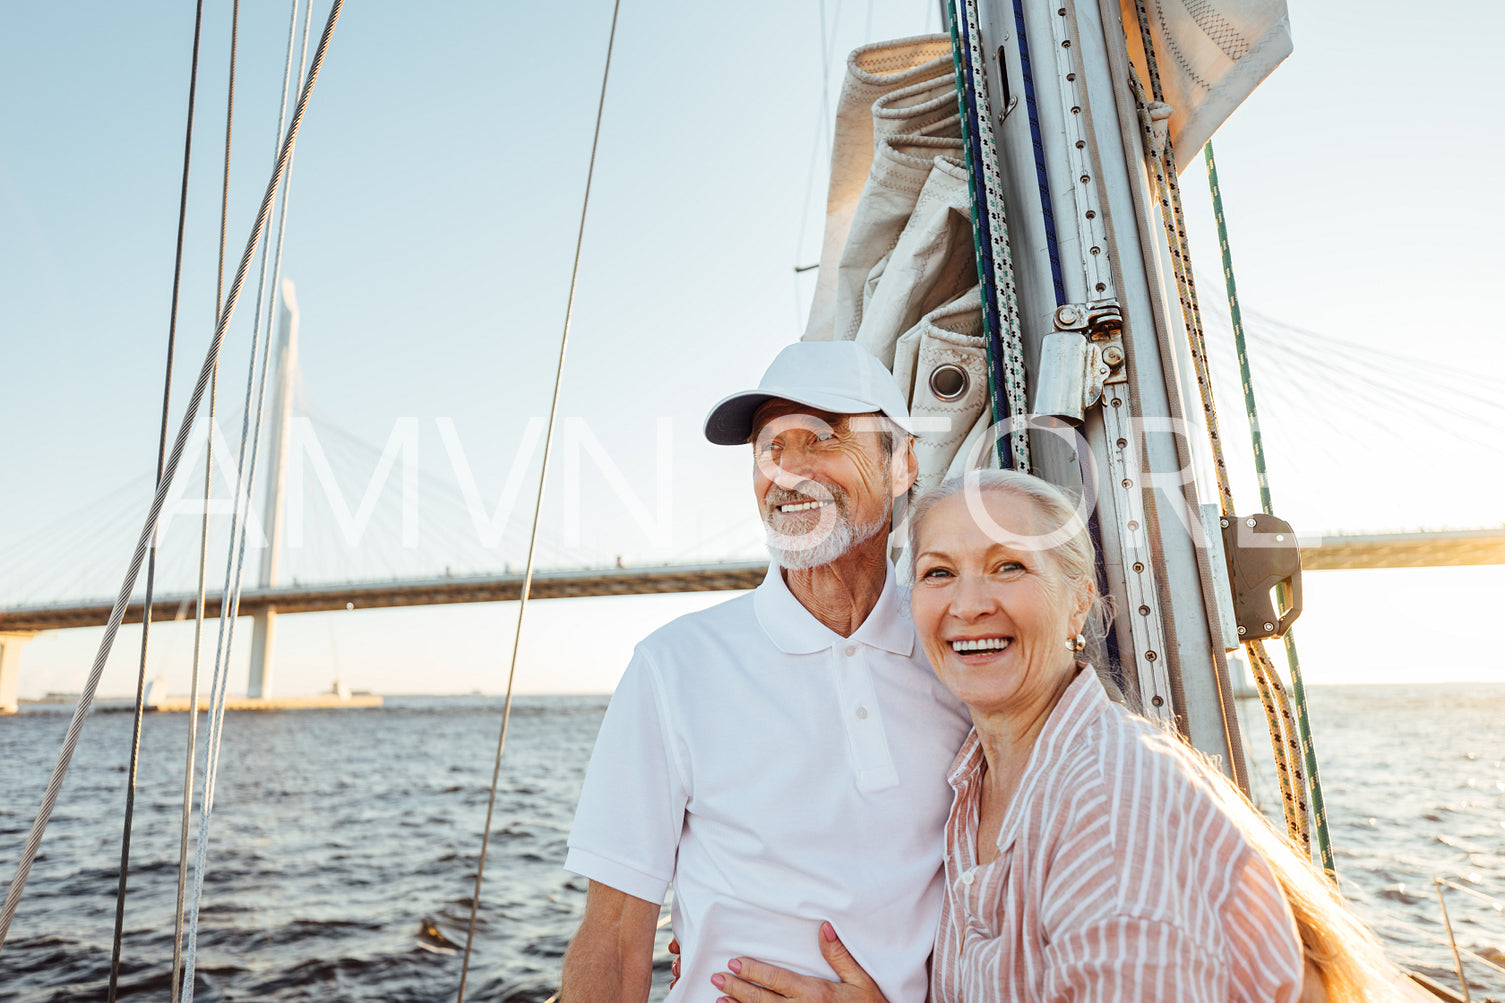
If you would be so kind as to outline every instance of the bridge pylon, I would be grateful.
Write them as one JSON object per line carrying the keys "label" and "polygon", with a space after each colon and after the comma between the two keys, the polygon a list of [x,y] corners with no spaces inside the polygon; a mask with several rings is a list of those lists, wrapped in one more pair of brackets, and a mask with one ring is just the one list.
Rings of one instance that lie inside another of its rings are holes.
{"label": "bridge pylon", "polygon": [[24,643],[32,638],[35,632],[0,632],[0,714],[8,714],[18,712],[18,691],[20,652]]}
{"label": "bridge pylon", "polygon": [[[267,527],[267,546],[262,556],[258,585],[262,590],[277,586],[282,533],[281,515],[284,507],[286,443],[291,412],[293,384],[296,376],[299,315],[294,286],[290,279],[282,278],[277,341],[273,347],[275,379],[269,429],[268,484],[264,504],[263,525]],[[253,630],[247,696],[253,698],[271,697],[275,663],[276,607],[268,606],[253,615]]]}

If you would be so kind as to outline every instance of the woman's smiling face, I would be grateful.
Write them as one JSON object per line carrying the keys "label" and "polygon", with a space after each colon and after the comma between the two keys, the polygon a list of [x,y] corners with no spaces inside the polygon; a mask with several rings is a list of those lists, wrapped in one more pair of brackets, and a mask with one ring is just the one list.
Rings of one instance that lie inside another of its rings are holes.
{"label": "woman's smiling face", "polygon": [[1075,670],[1075,657],[1065,642],[1081,631],[1092,598],[1089,583],[1069,580],[1048,550],[1032,549],[1009,537],[1027,537],[1044,531],[1032,500],[1009,490],[985,489],[972,497],[1004,532],[1002,543],[981,526],[968,507],[968,492],[962,491],[937,503],[927,514],[917,536],[912,610],[917,631],[938,678],[969,707],[984,712],[1027,710],[1038,700],[1051,700]]}

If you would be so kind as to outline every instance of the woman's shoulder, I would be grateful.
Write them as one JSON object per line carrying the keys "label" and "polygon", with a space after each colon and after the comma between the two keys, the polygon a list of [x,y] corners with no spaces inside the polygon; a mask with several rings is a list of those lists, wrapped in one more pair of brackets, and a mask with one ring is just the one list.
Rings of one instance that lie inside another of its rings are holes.
{"label": "woman's shoulder", "polygon": [[[1111,860],[1126,875],[1147,871],[1170,880],[1237,871],[1250,847],[1223,807],[1225,799],[1212,774],[1218,768],[1172,734],[1114,702],[1105,700],[1074,730],[1072,751],[1063,758],[1041,808],[1057,821],[1061,849],[1073,848]],[[1095,838],[1091,844],[1067,838],[1089,833]],[[1215,894],[1217,881],[1204,889]]]}

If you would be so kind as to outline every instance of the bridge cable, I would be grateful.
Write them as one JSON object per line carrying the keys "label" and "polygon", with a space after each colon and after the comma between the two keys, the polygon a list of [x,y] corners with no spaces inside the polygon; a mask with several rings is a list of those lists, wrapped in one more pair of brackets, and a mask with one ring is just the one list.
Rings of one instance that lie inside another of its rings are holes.
{"label": "bridge cable", "polygon": [[158,485],[71,721],[51,777],[0,910],[0,948],[5,941],[29,873],[33,865],[114,642],[183,453],[247,275],[306,112],[307,105],[344,0],[333,0],[330,14],[291,121],[215,331],[207,350]]}
{"label": "bridge cable", "polygon": [[[289,155],[284,173],[275,249],[270,243],[271,223],[269,218],[263,222],[268,240],[263,253],[251,347],[246,400],[237,464],[235,509],[232,515],[231,550],[228,559],[211,688],[210,715],[204,775],[200,796],[199,828],[195,845],[193,892],[188,914],[183,978],[178,999],[183,1003],[191,1003],[194,994],[199,912],[207,864],[208,847],[228,685],[228,673],[243,576],[249,526],[252,488],[259,454],[268,376],[272,359],[272,318],[275,312],[291,182],[291,159]],[[281,135],[292,80],[293,50],[299,0],[293,0],[283,89],[277,135]],[[306,60],[312,0],[307,3],[299,64],[300,71]],[[336,0],[314,67],[310,69],[310,86],[341,3]],[[267,337],[263,347],[261,340],[263,301],[267,304]],[[258,348],[261,352],[261,366],[256,365]],[[272,271],[270,288],[267,283],[269,266]]]}
{"label": "bridge cable", "polygon": [[621,0],[614,0],[612,20],[608,40],[575,248],[540,472],[508,674],[502,722],[497,747],[467,932],[456,1003],[463,1003],[477,920],[480,898],[501,766],[511,713],[515,676],[525,611],[530,592],[543,498],[560,397],[565,360],[572,320],[582,248],[613,50]]}
{"label": "bridge cable", "polygon": [[[179,858],[174,920],[173,962],[170,1001],[179,998],[182,972],[182,949],[190,824],[192,812],[199,711],[198,707],[201,679],[202,641],[206,604],[206,582],[214,441],[217,422],[217,379],[218,363],[216,359],[211,376],[208,394],[203,506],[200,523],[200,538],[191,679],[188,707],[188,722],[180,835]],[[228,206],[240,0],[234,0],[232,8],[218,257],[214,306],[216,318],[222,305],[228,222]]]}
{"label": "bridge cable", "polygon": [[[148,555],[143,611],[139,666],[130,749],[107,998],[108,1003],[113,1003],[117,997],[132,828],[143,718],[152,603],[155,586],[157,547],[154,539]],[[199,0],[196,7],[180,189],[180,195],[159,441],[155,472],[155,487],[161,487],[169,428],[173,362],[180,295],[197,79],[201,39],[203,0]]]}

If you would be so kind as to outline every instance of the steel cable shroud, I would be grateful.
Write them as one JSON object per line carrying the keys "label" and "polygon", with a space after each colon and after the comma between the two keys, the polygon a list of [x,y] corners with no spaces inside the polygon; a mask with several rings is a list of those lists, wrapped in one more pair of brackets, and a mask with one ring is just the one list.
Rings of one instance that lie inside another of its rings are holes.
{"label": "steel cable shroud", "polygon": [[[154,543],[149,551],[143,609],[138,675],[128,762],[126,798],[123,817],[120,859],[107,994],[108,1003],[113,1003],[117,997],[122,948],[131,841],[145,699],[152,603],[156,581],[157,549]],[[180,293],[193,134],[193,126],[202,26],[203,0],[196,5],[179,206],[161,418],[154,487],[160,487],[170,425],[171,388]]]}
{"label": "steel cable shroud", "polygon": [[224,307],[191,394],[156,491],[77,706],[65,736],[63,745],[0,911],[0,949],[6,939],[26,881],[37,854],[105,666],[171,486],[237,304],[295,141],[344,0],[332,0],[331,11],[292,119]]}
{"label": "steel cable shroud", "polygon": [[456,998],[458,1003],[463,1003],[473,945],[501,766],[510,720],[516,668],[525,613],[530,593],[543,497],[551,452],[570,331],[582,249],[615,37],[620,9],[620,0],[615,0],[606,53],[573,262],[542,458],[508,674],[503,715],[496,752],[468,925],[461,975]]}
{"label": "steel cable shroud", "polygon": [[[266,388],[271,362],[271,310],[267,316],[268,334],[259,369],[256,364],[262,324],[261,308],[266,298],[269,269],[279,274],[291,183],[291,156],[283,173],[276,249],[270,245],[271,221],[265,221],[267,243],[263,250],[247,382],[247,392],[237,464],[237,502],[232,519],[231,536],[210,700],[210,724],[200,805],[199,831],[195,849],[193,895],[188,917],[184,975],[179,998],[183,1003],[191,1003],[194,993],[199,911],[207,865],[208,847],[228,685],[227,679],[244,569],[251,490],[258,461]],[[294,0],[289,30],[289,42],[278,127],[280,135],[293,75],[292,52],[299,0]],[[305,19],[300,69],[307,55],[308,23]],[[274,310],[276,299],[275,291],[270,298]],[[312,16],[310,1],[306,17]],[[247,441],[251,445],[247,462]]]}
{"label": "steel cable shroud", "polygon": [[[204,508],[201,518],[194,633],[188,715],[189,722],[186,746],[179,854],[174,921],[174,950],[170,1001],[178,998],[181,984],[184,907],[186,898],[187,864],[198,729],[198,698],[200,694],[202,638],[206,604],[206,580],[209,539],[209,504],[212,494],[214,436],[216,425],[218,359],[210,377],[206,418]],[[232,7],[220,226],[214,307],[216,319],[222,306],[227,229],[238,30],[240,0],[234,0]]]}

